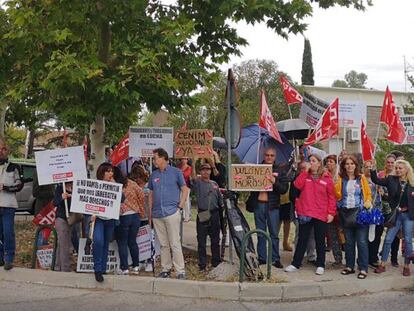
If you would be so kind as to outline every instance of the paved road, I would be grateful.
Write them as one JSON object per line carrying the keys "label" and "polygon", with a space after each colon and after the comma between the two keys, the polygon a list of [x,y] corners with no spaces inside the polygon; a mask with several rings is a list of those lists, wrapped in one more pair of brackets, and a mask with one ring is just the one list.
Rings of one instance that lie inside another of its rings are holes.
{"label": "paved road", "polygon": [[367,311],[371,310],[380,311],[386,311],[413,310],[414,302],[414,292],[386,292],[377,294],[300,302],[266,303],[250,303],[228,302],[209,300],[202,300],[164,297],[152,295],[144,295],[134,293],[52,287],[34,284],[0,281],[0,311],[42,311],[47,310],[62,311],[66,310],[71,311],[79,310],[98,311],[130,311],[144,310],[149,311],[178,310],[182,311],[193,310],[233,310],[237,311],[252,310],[290,310],[294,311],[319,310],[327,310],[331,311],[348,310],[356,311],[361,310]]}

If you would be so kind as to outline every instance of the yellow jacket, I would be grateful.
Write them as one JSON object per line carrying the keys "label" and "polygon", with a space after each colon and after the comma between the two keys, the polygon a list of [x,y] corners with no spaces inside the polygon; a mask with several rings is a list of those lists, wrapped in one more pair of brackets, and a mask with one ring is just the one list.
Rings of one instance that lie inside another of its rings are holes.
{"label": "yellow jacket", "polygon": [[[364,202],[364,206],[365,208],[369,208],[371,207],[372,199],[371,190],[367,180],[365,176],[360,174],[361,178],[361,185]],[[343,195],[342,186],[342,178],[338,175],[338,179],[335,185],[335,193],[338,200],[338,201],[342,200],[342,193]]]}

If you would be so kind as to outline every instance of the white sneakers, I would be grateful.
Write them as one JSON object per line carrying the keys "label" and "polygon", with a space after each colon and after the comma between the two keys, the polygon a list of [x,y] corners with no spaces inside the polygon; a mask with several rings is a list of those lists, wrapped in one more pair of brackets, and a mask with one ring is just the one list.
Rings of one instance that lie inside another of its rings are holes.
{"label": "white sneakers", "polygon": [[135,275],[139,275],[140,267],[138,266],[136,266],[131,269],[131,273]]}
{"label": "white sneakers", "polygon": [[295,272],[299,269],[292,265],[287,266],[284,270],[286,272]]}
{"label": "white sneakers", "polygon": [[117,272],[118,275],[129,275],[129,270],[125,270],[119,269]]}
{"label": "white sneakers", "polygon": [[324,273],[324,268],[322,267],[317,267],[317,268],[315,272],[316,275],[323,275]]}

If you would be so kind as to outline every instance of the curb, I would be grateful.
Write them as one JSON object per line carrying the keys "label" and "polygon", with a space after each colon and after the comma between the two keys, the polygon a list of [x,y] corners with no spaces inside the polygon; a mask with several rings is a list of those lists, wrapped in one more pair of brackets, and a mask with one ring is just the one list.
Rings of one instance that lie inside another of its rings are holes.
{"label": "curb", "polygon": [[287,283],[272,284],[264,283],[196,281],[169,279],[162,279],[150,277],[107,275],[103,283],[97,283],[94,279],[93,274],[87,274],[68,272],[60,272],[15,268],[9,271],[0,271],[0,281],[9,281],[54,286],[85,289],[99,289],[132,292],[197,299],[204,298],[247,302],[252,301],[291,301],[333,297],[367,293],[374,293],[391,290],[399,290],[409,288],[414,288],[414,278],[408,277],[383,277],[379,283],[377,279],[371,279],[353,281],[311,282],[303,282],[299,284]]}

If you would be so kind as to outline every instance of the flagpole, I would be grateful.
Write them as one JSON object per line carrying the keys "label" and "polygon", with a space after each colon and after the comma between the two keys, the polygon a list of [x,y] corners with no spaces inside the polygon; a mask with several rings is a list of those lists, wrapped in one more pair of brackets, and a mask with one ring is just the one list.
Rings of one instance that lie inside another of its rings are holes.
{"label": "flagpole", "polygon": [[258,125],[258,136],[257,151],[256,164],[259,164],[259,155],[260,151],[261,137],[261,129],[259,123]]}
{"label": "flagpole", "polygon": [[379,137],[379,134],[381,122],[379,122],[377,128],[376,136],[375,140],[375,144],[374,155],[375,156],[377,148],[378,141]]}

